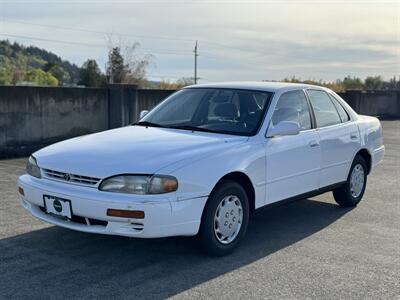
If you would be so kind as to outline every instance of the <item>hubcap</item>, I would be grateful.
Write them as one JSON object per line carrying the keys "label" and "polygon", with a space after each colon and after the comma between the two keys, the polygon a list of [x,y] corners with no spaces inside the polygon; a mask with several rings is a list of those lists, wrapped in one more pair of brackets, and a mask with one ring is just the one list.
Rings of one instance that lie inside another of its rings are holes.
{"label": "hubcap", "polygon": [[224,244],[228,244],[232,242],[237,236],[240,231],[241,225],[242,225],[243,213],[242,205],[240,199],[234,195],[230,195],[223,198],[219,204],[216,211],[214,219],[214,233],[220,243]]}
{"label": "hubcap", "polygon": [[365,180],[364,169],[361,164],[357,164],[353,169],[351,174],[350,181],[350,189],[352,197],[355,198],[359,197],[363,189]]}

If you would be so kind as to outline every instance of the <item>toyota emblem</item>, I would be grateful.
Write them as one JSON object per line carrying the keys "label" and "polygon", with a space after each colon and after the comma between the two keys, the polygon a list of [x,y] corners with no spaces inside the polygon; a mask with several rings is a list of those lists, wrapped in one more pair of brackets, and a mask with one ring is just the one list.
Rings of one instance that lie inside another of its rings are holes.
{"label": "toyota emblem", "polygon": [[69,181],[70,181],[71,177],[70,174],[64,174],[63,178],[64,176],[64,180]]}

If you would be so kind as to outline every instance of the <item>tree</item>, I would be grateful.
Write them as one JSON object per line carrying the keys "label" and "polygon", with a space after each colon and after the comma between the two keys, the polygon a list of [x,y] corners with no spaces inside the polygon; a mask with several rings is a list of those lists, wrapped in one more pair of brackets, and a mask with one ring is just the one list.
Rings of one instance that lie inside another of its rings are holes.
{"label": "tree", "polygon": [[120,47],[114,47],[110,50],[109,54],[109,58],[107,66],[107,76],[109,80],[110,83],[124,83],[126,78],[127,71],[127,67],[124,62],[124,59],[121,54]]}
{"label": "tree", "polygon": [[145,86],[149,84],[146,78],[148,65],[151,65],[152,55],[146,54],[142,55],[137,52],[140,46],[138,42],[131,44],[125,45],[120,41],[118,46],[112,46],[114,44],[110,36],[109,41],[109,58],[107,66],[107,73],[108,81],[112,83],[119,83],[134,84],[140,86]]}
{"label": "tree", "polygon": [[354,77],[346,76],[343,81],[343,85],[345,90],[353,89],[362,90],[363,88],[363,83],[361,79],[356,77]]}
{"label": "tree", "polygon": [[180,84],[180,87],[184,87],[186,86],[193,85],[194,83],[194,78],[190,77],[184,77],[180,78],[176,81],[179,86]]}
{"label": "tree", "polygon": [[369,76],[365,79],[365,83],[364,85],[366,90],[375,90],[382,89],[384,84],[384,80],[383,80],[382,76]]}
{"label": "tree", "polygon": [[179,79],[173,82],[172,82],[168,80],[163,80],[159,82],[158,87],[158,88],[162,89],[171,90],[180,89],[186,86],[194,84],[194,82],[193,78],[187,77],[183,77]]}
{"label": "tree", "polygon": [[[61,84],[68,83],[74,83],[78,81],[79,68],[75,65],[63,60],[58,56],[53,53],[47,51],[33,46],[26,47],[18,43],[12,43],[6,40],[0,41],[0,82],[8,84],[14,84],[23,79],[24,78],[19,79],[19,75],[22,73],[24,74],[33,69],[41,69],[45,72],[51,73]],[[16,72],[19,74],[14,74]]]}
{"label": "tree", "polygon": [[42,70],[49,73],[59,80],[57,81],[61,84],[65,84],[71,81],[71,77],[70,76],[63,68],[63,67],[56,63],[51,62],[47,62],[43,67]]}
{"label": "tree", "polygon": [[1,54],[2,52],[2,46],[0,42],[0,85],[1,84],[5,84],[7,85],[12,84],[13,76],[13,67],[8,57],[4,55]]}
{"label": "tree", "polygon": [[104,86],[106,82],[105,78],[100,69],[96,61],[92,59],[88,59],[82,66],[80,72],[79,80],[79,84],[83,85],[87,87],[97,87]]}
{"label": "tree", "polygon": [[52,75],[51,74],[40,69],[32,69],[25,74],[24,79],[26,81],[33,83],[37,85],[54,86],[58,86],[58,80]]}
{"label": "tree", "polygon": [[398,81],[395,75],[393,78],[390,78],[389,82],[385,82],[384,84],[384,88],[387,89],[393,89],[391,90],[395,89],[400,90],[400,77]]}
{"label": "tree", "polygon": [[136,42],[131,45],[125,47],[124,52],[124,56],[126,64],[127,70],[126,79],[125,77],[125,82],[131,84],[135,84],[139,86],[143,86],[146,85],[147,81],[146,77],[147,73],[147,68],[150,64],[152,59],[152,55],[148,54],[142,55],[138,55],[137,51],[140,47],[140,43]]}

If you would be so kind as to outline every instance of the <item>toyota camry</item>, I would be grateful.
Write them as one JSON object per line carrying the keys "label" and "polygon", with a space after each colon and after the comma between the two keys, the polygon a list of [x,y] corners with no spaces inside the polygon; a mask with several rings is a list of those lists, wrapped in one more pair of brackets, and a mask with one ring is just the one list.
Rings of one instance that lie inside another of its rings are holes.
{"label": "toyota camry", "polygon": [[143,110],[140,121],[129,126],[66,140],[37,151],[28,159],[26,173],[18,179],[18,188],[22,206],[38,219],[63,227],[84,232],[143,238],[174,236],[197,236],[203,249],[212,255],[224,255],[233,251],[244,237],[249,220],[256,209],[278,202],[300,199],[331,191],[339,206],[355,207],[363,197],[369,172],[383,159],[385,149],[380,121],[374,117],[358,115],[337,93],[323,87],[299,84],[260,82],[240,82],[189,86],[173,94],[149,112]]}

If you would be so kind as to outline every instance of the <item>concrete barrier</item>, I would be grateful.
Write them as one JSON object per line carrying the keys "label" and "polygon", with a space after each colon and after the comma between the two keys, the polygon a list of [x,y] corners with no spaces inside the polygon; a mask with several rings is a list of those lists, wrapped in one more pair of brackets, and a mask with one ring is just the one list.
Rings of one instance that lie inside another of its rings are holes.
{"label": "concrete barrier", "polygon": [[102,89],[61,88],[39,87],[17,87],[1,86],[0,91],[0,157],[23,156],[49,144],[65,139],[85,134],[108,129],[108,99],[106,90]]}
{"label": "concrete barrier", "polygon": [[365,91],[351,90],[344,93],[340,93],[340,95],[357,113],[367,115],[376,116],[380,118],[400,118],[400,91],[384,91],[380,90],[374,91]]}
{"label": "concrete barrier", "polygon": [[[43,147],[58,141],[77,136],[128,125],[138,120],[140,110],[151,109],[175,91],[171,90],[151,90],[139,89],[135,86],[129,85],[111,85],[106,88],[85,88],[0,86],[0,158],[25,156]],[[400,118],[400,91],[349,91],[340,94],[358,113],[388,118]]]}
{"label": "concrete barrier", "polygon": [[138,120],[140,110],[150,109],[160,102],[174,91],[164,90],[142,90],[130,85],[112,85],[107,88],[64,88],[46,87],[0,86],[0,158],[5,158],[26,156],[39,149],[48,145],[65,139],[118,127],[125,126]]}

